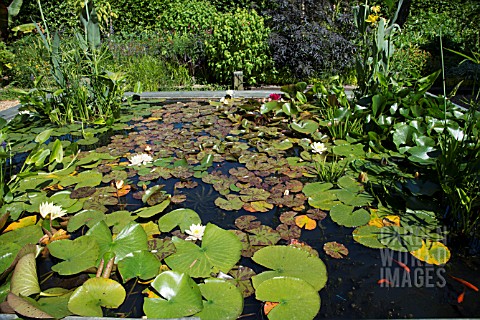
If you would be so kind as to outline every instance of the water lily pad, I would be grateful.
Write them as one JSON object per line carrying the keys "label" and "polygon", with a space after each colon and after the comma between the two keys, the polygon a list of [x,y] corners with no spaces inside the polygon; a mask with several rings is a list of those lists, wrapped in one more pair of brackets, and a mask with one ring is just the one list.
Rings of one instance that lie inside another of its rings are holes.
{"label": "water lily pad", "polygon": [[95,188],[91,187],[81,187],[72,191],[70,195],[70,198],[75,199],[87,198],[89,197],[95,193]]}
{"label": "water lily pad", "polygon": [[267,200],[270,195],[271,194],[267,191],[262,189],[254,188],[247,188],[249,189],[244,189],[240,191],[240,199],[244,202],[263,201]]}
{"label": "water lily pad", "polygon": [[145,298],[143,308],[145,315],[149,318],[178,318],[192,315],[202,310],[203,306],[201,292],[197,285],[187,274],[174,271],[167,271],[158,275],[152,283],[152,287],[159,293],[161,297],[155,298]]}
{"label": "water lily pad", "polygon": [[163,191],[162,190],[164,186],[165,185],[156,185],[146,190],[142,197],[142,202],[147,204],[151,206],[155,205],[161,202],[166,200],[169,196]]}
{"label": "water lily pad", "polygon": [[159,228],[161,232],[169,232],[177,226],[179,226],[180,230],[184,232],[189,229],[192,224],[197,224],[195,225],[201,224],[201,220],[199,216],[195,211],[190,209],[181,208],[172,211],[168,213],[161,217],[158,221]]}
{"label": "water lily pad", "polygon": [[34,226],[30,226],[14,230],[1,235],[0,238],[0,245],[5,245],[10,243],[17,244],[20,248],[27,244],[36,244],[43,235],[42,231],[41,226],[37,225],[32,225]]}
{"label": "water lily pad", "polygon": [[366,193],[358,193],[350,192],[352,191],[346,189],[342,189],[337,191],[336,194],[339,200],[345,204],[348,205],[356,207],[365,206],[369,205],[374,199],[370,194]]}
{"label": "water lily pad", "polygon": [[379,241],[384,245],[390,249],[402,252],[409,252],[417,250],[421,248],[423,243],[421,238],[414,234],[410,233],[407,229],[403,227],[393,226],[388,226],[380,229],[380,233],[378,237]]}
{"label": "water lily pad", "polygon": [[87,233],[86,235],[92,236],[98,243],[100,250],[100,257],[103,257],[104,254],[108,252],[115,254],[115,263],[124,258],[131,253],[136,251],[147,250],[147,236],[143,228],[137,223],[131,222],[121,230],[119,234],[113,240],[110,230],[105,222],[101,221],[93,226]]}
{"label": "water lily pad", "polygon": [[207,300],[203,300],[203,309],[198,313],[195,316],[201,319],[237,319],[242,314],[243,308],[243,296],[237,287],[233,284],[224,280],[218,279],[207,279],[204,283],[199,285],[202,296]]}
{"label": "water lily pad", "polygon": [[122,277],[124,283],[133,278],[138,277],[139,279],[146,280],[151,279],[158,275],[161,264],[159,260],[155,256],[155,255],[148,251],[135,251],[118,262],[118,269]]}
{"label": "water lily pad", "polygon": [[380,236],[381,229],[377,227],[366,225],[368,226],[363,226],[356,228],[353,232],[353,239],[357,242],[367,247],[372,248],[379,249],[386,248],[378,239],[379,234]]}
{"label": "water lily pad", "polygon": [[341,259],[348,255],[349,251],[343,244],[335,242],[328,242],[324,244],[323,249],[324,250],[326,254],[336,259]]}
{"label": "water lily pad", "polygon": [[262,282],[275,277],[292,277],[302,279],[308,283],[317,291],[321,289],[325,286],[327,279],[327,272],[326,267],[322,260],[312,255],[305,251],[289,246],[268,246],[256,252],[252,258],[254,262],[273,270],[271,271],[265,271],[257,275],[252,278],[254,287],[258,290],[259,286]]}
{"label": "water lily pad", "polygon": [[67,229],[68,232],[73,232],[85,225],[90,228],[98,222],[107,219],[104,213],[100,211],[92,210],[82,210],[70,218],[68,222]]}
{"label": "water lily pad", "polygon": [[234,278],[226,281],[231,282],[239,289],[245,299],[250,296],[254,293],[253,285],[252,287],[251,279],[256,273],[250,268],[243,266],[239,266],[233,269],[228,273]]}
{"label": "water lily pad", "polygon": [[226,195],[226,199],[220,197],[215,200],[215,205],[224,210],[230,211],[239,210],[243,207],[244,203],[240,198],[239,196],[231,195]]}
{"label": "water lily pad", "polygon": [[306,320],[312,319],[316,316],[320,309],[320,298],[317,290],[305,281],[301,279],[286,276],[282,276],[264,280],[256,289],[256,299],[261,301],[278,302],[279,304],[274,307],[268,314],[268,319],[275,320],[289,319]]}
{"label": "water lily pad", "polygon": [[273,204],[271,204],[265,201],[255,201],[247,203],[246,202],[243,206],[243,209],[249,212],[267,212],[273,209]]}
{"label": "water lily pad", "polygon": [[306,183],[302,190],[303,194],[308,197],[312,197],[319,193],[324,194],[322,193],[334,187],[333,186],[330,182],[314,182],[312,183]]}
{"label": "water lily pad", "polygon": [[300,215],[296,217],[295,216],[295,221],[296,225],[300,228],[304,227],[307,230],[311,230],[315,229],[317,225],[316,221],[310,218],[306,215]]}
{"label": "water lily pad", "polygon": [[293,121],[290,125],[291,128],[296,131],[302,133],[306,134],[310,134],[314,132],[318,129],[319,125],[317,121],[311,120],[302,120],[298,122]]}
{"label": "water lily pad", "polygon": [[22,247],[17,244],[13,243],[5,243],[0,246],[0,274],[1,274],[5,271],[11,266],[14,261],[17,254],[21,248]]}
{"label": "water lily pad", "polygon": [[37,276],[36,262],[34,253],[28,253],[19,259],[15,267],[11,280],[10,291],[14,294],[20,296],[28,296],[40,293],[40,288]]}
{"label": "water lily pad", "polygon": [[277,141],[272,144],[272,145],[275,149],[280,150],[282,151],[287,150],[293,147],[293,143],[287,139],[282,141]]}
{"label": "water lily pad", "polygon": [[59,273],[61,275],[72,275],[78,273],[95,266],[100,250],[96,241],[92,238],[88,236],[82,236],[73,240],[60,240],[50,243],[47,247],[52,255],[57,258],[64,260],[64,261],[52,266],[52,270]]}
{"label": "water lily pad", "polygon": [[136,214],[140,217],[145,218],[149,218],[157,214],[162,212],[168,207],[170,203],[170,199],[167,199],[156,205],[149,207],[144,207],[139,209],[133,212]]}
{"label": "water lily pad", "polygon": [[159,261],[163,260],[163,259],[172,254],[176,251],[175,247],[170,237],[167,237],[163,239],[156,238],[148,240],[148,250],[156,256]]}
{"label": "water lily pad", "polygon": [[68,305],[70,311],[77,315],[88,317],[102,317],[103,315],[102,307],[107,308],[116,308],[124,302],[126,295],[125,289],[117,282],[111,279],[103,278],[92,278],[87,280],[84,284],[76,289],[71,296]]}
{"label": "water lily pad", "polygon": [[7,300],[8,304],[14,311],[22,316],[29,318],[45,319],[49,319],[54,318],[53,316],[39,308],[35,300],[21,297],[11,292],[7,295]]}
{"label": "water lily pad", "polygon": [[260,225],[260,226],[246,230],[253,235],[249,235],[249,241],[252,246],[264,246],[273,245],[277,243],[281,238],[278,232],[270,227],[264,225]]}
{"label": "water lily pad", "polygon": [[300,238],[301,234],[301,230],[298,226],[294,225],[279,224],[275,230],[277,231],[281,238],[281,239],[289,241],[293,239],[297,239]]}
{"label": "water lily pad", "polygon": [[338,179],[337,183],[340,188],[347,190],[353,193],[357,193],[363,191],[364,188],[363,188],[362,184],[357,181],[351,177],[349,176],[342,176],[342,177]]}
{"label": "water lily pad", "polygon": [[364,225],[368,223],[370,219],[370,215],[365,209],[361,209],[354,211],[354,207],[349,205],[342,204],[338,204],[333,206],[330,212],[330,215],[333,221],[340,225],[348,227],[354,227]]}
{"label": "water lily pad", "polygon": [[84,171],[74,176],[68,176],[61,179],[59,183],[61,186],[66,187],[71,185],[76,184],[75,188],[88,187],[94,187],[99,185],[102,181],[102,173],[96,171],[90,170],[88,171]]}
{"label": "water lily pad", "polygon": [[242,230],[255,228],[260,226],[262,222],[258,221],[254,221],[258,218],[257,217],[253,215],[245,215],[238,217],[235,221],[235,225],[238,229]]}
{"label": "water lily pad", "polygon": [[72,315],[72,313],[68,308],[68,302],[73,292],[69,290],[61,288],[51,288],[42,292],[48,295],[52,295],[54,296],[43,297],[38,300],[38,306],[44,311],[51,315],[57,319],[60,319]]}
{"label": "water lily pad", "polygon": [[226,273],[239,261],[242,245],[237,236],[210,223],[206,227],[202,241],[201,247],[191,242],[183,240],[177,237],[172,238],[177,251],[172,255],[164,260],[171,269],[186,273],[194,277],[207,277],[215,270],[219,270]]}
{"label": "water lily pad", "polygon": [[363,144],[344,144],[340,145],[337,145],[332,148],[332,152],[336,155],[346,157],[363,158],[365,157],[364,146]]}
{"label": "water lily pad", "polygon": [[136,220],[137,216],[133,215],[132,216],[132,212],[124,210],[119,210],[121,211],[115,211],[106,215],[105,216],[105,220],[104,220],[108,227],[113,227],[111,231],[115,234],[119,233],[121,230],[131,222],[135,220]]}
{"label": "water lily pad", "polygon": [[443,265],[448,262],[451,256],[450,250],[442,243],[437,241],[423,240],[422,242],[422,246],[420,249],[410,252],[413,256],[420,260],[430,264]]}

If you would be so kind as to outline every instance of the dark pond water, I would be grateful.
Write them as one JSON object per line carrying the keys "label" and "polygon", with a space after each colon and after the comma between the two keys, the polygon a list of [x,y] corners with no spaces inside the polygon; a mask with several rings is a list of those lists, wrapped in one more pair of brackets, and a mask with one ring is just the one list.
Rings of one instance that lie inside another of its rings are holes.
{"label": "dark pond water", "polygon": [[[448,264],[442,267],[429,265],[419,261],[409,254],[403,254],[387,250],[370,249],[355,242],[352,237],[352,228],[341,227],[327,217],[312,231],[303,230],[300,240],[305,242],[318,251],[321,259],[327,264],[328,280],[326,287],[320,291],[321,301],[321,309],[316,318],[443,318],[476,317],[480,316],[480,293],[468,289],[463,302],[459,303],[457,299],[464,289],[462,285],[449,276],[453,276],[465,279],[477,284],[480,279],[480,256],[464,256],[457,253],[464,251],[451,246],[452,257]],[[193,131],[186,133],[191,128],[178,121],[187,117],[189,122],[196,117],[189,113],[182,115],[178,109],[169,114],[163,113],[164,123],[148,124],[135,126],[135,120],[130,124],[135,127],[129,136],[116,140],[114,147],[139,152],[139,145],[150,144],[161,149],[168,145],[166,155],[176,155],[174,145],[196,148],[194,141],[201,136],[209,136],[203,131]],[[211,222],[225,229],[235,229],[235,218],[251,213],[244,210],[234,211],[225,211],[217,207],[213,201],[221,195],[209,184],[205,183],[200,179],[189,177],[189,181],[197,182],[198,186],[192,189],[175,189],[175,183],[186,179],[173,178],[165,179],[160,178],[150,181],[150,187],[157,184],[165,184],[164,190],[170,194],[182,194],[186,196],[186,201],[178,204],[172,204],[165,212],[178,208],[189,208],[195,210],[201,217],[203,224]],[[142,297],[141,292],[145,287],[131,280],[126,287],[133,293],[125,304],[117,310],[109,310],[107,315],[137,317],[142,316]],[[252,297],[246,299],[242,319],[266,319],[262,312],[262,305]],[[327,256],[323,250],[323,244],[336,241],[345,245],[350,252],[344,259],[335,259]],[[265,213],[254,213],[263,224],[275,228],[280,222],[278,216],[289,208],[275,208]],[[207,172],[220,171],[226,174],[232,168],[245,167],[240,163],[223,161],[213,165]],[[125,201],[129,204],[128,210],[134,210],[143,205],[140,200],[135,200],[130,193]],[[257,272],[262,272],[261,267],[252,263],[250,259],[242,258],[240,264],[250,267]],[[158,126],[165,126],[166,116],[176,115],[168,124],[167,130],[155,131]],[[379,279],[389,279],[394,285],[378,284]],[[402,261],[408,266],[409,272],[392,260]],[[165,131],[184,131],[176,138]],[[186,134],[191,134],[191,140],[185,140]],[[142,134],[145,130],[150,131],[149,136]],[[49,270],[47,263],[41,272]],[[120,140],[126,141],[124,145],[118,144]],[[220,127],[214,134],[222,132]]]}

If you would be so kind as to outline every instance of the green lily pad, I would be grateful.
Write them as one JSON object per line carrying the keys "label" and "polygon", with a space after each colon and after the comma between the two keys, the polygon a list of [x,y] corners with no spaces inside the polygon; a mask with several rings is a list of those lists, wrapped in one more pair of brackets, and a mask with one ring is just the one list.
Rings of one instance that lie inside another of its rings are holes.
{"label": "green lily pad", "polygon": [[253,255],[252,259],[257,263],[273,270],[260,273],[252,278],[254,287],[258,290],[259,285],[266,280],[282,276],[293,277],[305,280],[308,283],[317,291],[321,289],[325,286],[327,279],[327,272],[326,267],[322,260],[315,256],[305,251],[289,246],[269,246],[259,250]]}
{"label": "green lily pad", "polygon": [[85,225],[90,228],[98,222],[107,219],[104,213],[100,211],[92,210],[82,210],[70,218],[67,227],[68,232],[73,232]]}
{"label": "green lily pad", "polygon": [[148,248],[150,252],[156,256],[159,261],[174,253],[176,250],[171,238],[167,237],[163,239],[156,238],[150,239],[148,242]]}
{"label": "green lily pad", "polygon": [[252,287],[251,279],[256,273],[250,268],[243,266],[237,266],[239,267],[234,269],[230,270],[229,275],[233,276],[233,279],[227,280],[235,285],[239,289],[245,299],[250,296],[254,293],[253,285]]}
{"label": "green lily pad", "polygon": [[422,239],[416,235],[409,232],[406,228],[402,227],[394,226],[388,226],[380,229],[380,233],[378,237],[379,241],[384,245],[390,249],[402,252],[409,252],[417,250],[422,247]]}
{"label": "green lily pad", "polygon": [[69,290],[61,288],[51,288],[44,291],[42,293],[55,296],[43,297],[38,300],[38,304],[41,309],[49,314],[51,314],[54,318],[59,319],[72,315],[72,313],[68,308],[68,302],[73,292]]}
{"label": "green lily pad", "polygon": [[167,199],[158,204],[151,207],[144,207],[137,210],[134,212],[140,217],[145,218],[149,218],[157,214],[162,212],[168,207],[170,203],[170,199]]}
{"label": "green lily pad", "polygon": [[364,225],[368,223],[370,219],[370,215],[365,209],[361,209],[354,211],[354,207],[350,205],[341,204],[337,204],[331,208],[330,212],[330,216],[333,221],[340,225],[348,227],[353,227],[360,226]]}
{"label": "green lily pad", "polygon": [[118,170],[114,170],[110,172],[110,173],[103,176],[102,181],[104,183],[108,183],[112,181],[112,180],[121,181],[125,181],[127,178],[127,172],[125,171]]}
{"label": "green lily pad", "polygon": [[220,208],[224,210],[230,211],[239,210],[243,207],[244,203],[240,198],[239,196],[233,195],[226,195],[226,199],[220,197],[216,199],[214,203]]}
{"label": "green lily pad", "polygon": [[373,226],[365,225],[367,226],[363,226],[356,228],[353,232],[353,239],[357,242],[365,246],[370,248],[381,249],[386,247],[378,240],[378,236],[380,233],[380,228]]}
{"label": "green lily pad", "polygon": [[115,254],[115,264],[133,252],[137,251],[146,250],[148,249],[147,242],[147,236],[144,230],[140,224],[133,222],[131,222],[121,230],[119,234],[112,241],[112,235],[107,225],[103,220],[93,226],[87,233],[86,235],[91,236],[96,240],[99,246],[100,250],[99,256],[102,257],[105,253],[110,252]]}
{"label": "green lily pad", "polygon": [[12,244],[16,244],[22,247],[27,244],[36,244],[40,239],[43,235],[42,231],[41,226],[37,225],[33,225],[27,227],[16,229],[3,234],[0,237],[0,245],[4,246],[5,245],[10,243]]}
{"label": "green lily pad", "polygon": [[59,183],[61,186],[66,187],[71,185],[76,184],[75,188],[88,187],[94,187],[99,185],[102,181],[102,173],[96,171],[90,170],[88,171],[84,171],[75,176],[70,176],[62,177]]}
{"label": "green lily pad", "polygon": [[47,247],[52,255],[57,258],[64,260],[64,261],[52,266],[52,270],[59,273],[61,275],[72,275],[78,273],[95,266],[100,250],[94,239],[88,236],[82,236],[73,240],[59,240],[50,243]]}
{"label": "green lily pad", "polygon": [[151,279],[158,275],[161,264],[159,260],[155,256],[155,255],[148,251],[136,251],[134,252],[118,262],[118,269],[123,279],[124,283],[133,278],[137,277],[143,280]]}
{"label": "green lily pad", "polygon": [[194,315],[202,319],[213,319],[211,320],[220,319],[237,319],[242,314],[243,308],[243,297],[241,293],[235,285],[224,280],[218,279],[207,279],[204,283],[199,285],[202,296],[207,300],[203,300],[203,309],[198,313]]}
{"label": "green lily pad", "polygon": [[112,227],[112,231],[114,234],[118,233],[126,226],[131,222],[135,220],[136,220],[137,216],[133,215],[132,216],[132,212],[124,210],[119,210],[121,211],[116,211],[105,215],[105,220],[104,220],[107,225],[107,226]]}
{"label": "green lily pad", "polygon": [[282,141],[277,141],[272,144],[272,145],[275,149],[280,150],[282,151],[287,150],[293,147],[293,143],[287,139],[286,139]]}
{"label": "green lily pad", "polygon": [[20,250],[21,248],[22,247],[17,244],[13,243],[5,243],[0,246],[0,274],[1,274],[5,271],[11,266],[14,261],[17,254]]}
{"label": "green lily pad", "polygon": [[422,242],[422,246],[420,249],[410,252],[413,256],[420,260],[430,264],[443,265],[448,262],[451,256],[450,250],[441,242],[427,240]]}
{"label": "green lily pad", "polygon": [[340,145],[337,145],[332,148],[332,152],[336,155],[346,157],[363,158],[365,157],[365,153],[363,150],[364,147],[363,144],[344,144]]}
{"label": "green lily pad", "polygon": [[252,229],[258,227],[261,225],[261,221],[254,221],[257,220],[257,217],[253,215],[245,215],[238,217],[235,221],[235,225],[239,230]]}
{"label": "green lily pad", "polygon": [[340,188],[345,189],[353,193],[357,193],[363,191],[364,188],[363,188],[362,184],[357,181],[351,177],[349,176],[342,176],[342,177],[338,179],[337,183]]}
{"label": "green lily pad", "polygon": [[249,241],[250,245],[255,246],[264,246],[273,245],[277,243],[281,238],[280,234],[275,230],[268,226],[260,225],[260,226],[246,230],[246,231],[254,235],[249,235]]}
{"label": "green lily pad", "polygon": [[9,293],[7,297],[7,301],[9,306],[17,313],[25,317],[30,318],[45,319],[49,319],[53,318],[53,316],[39,308],[35,300],[24,297],[20,297],[13,293]]}
{"label": "green lily pad", "polygon": [[37,294],[41,292],[37,276],[36,262],[34,253],[29,253],[20,258],[17,263],[14,270],[11,280],[11,292],[18,296],[29,296],[33,294]]}
{"label": "green lily pad", "polygon": [[348,205],[356,207],[366,206],[372,202],[373,202],[374,198],[369,194],[364,192],[365,193],[354,193],[349,190],[345,189],[337,190],[336,194],[339,200],[345,204]]}
{"label": "green lily pad", "polygon": [[324,194],[324,192],[332,188],[333,184],[326,182],[317,182],[313,183],[306,183],[303,188],[302,191],[307,197],[313,197],[317,194]]}
{"label": "green lily pad", "polygon": [[293,319],[302,320],[311,320],[316,316],[320,309],[320,298],[317,290],[304,280],[286,276],[276,277],[263,281],[256,289],[256,299],[261,301],[278,302],[279,304],[274,307],[268,314],[268,319],[273,320]]}
{"label": "green lily pad", "polygon": [[117,282],[111,279],[103,278],[92,278],[87,280],[84,284],[76,289],[71,296],[68,305],[68,309],[72,312],[77,315],[88,317],[102,317],[103,315],[102,307],[109,308],[117,308],[124,302],[126,295],[125,289]]}
{"label": "green lily pad", "polygon": [[319,126],[318,122],[317,122],[313,120],[302,120],[298,122],[293,121],[290,125],[291,128],[296,131],[302,133],[307,134],[311,134],[317,130]]}
{"label": "green lily pad", "polygon": [[224,230],[210,223],[206,226],[202,242],[202,246],[200,247],[191,242],[183,240],[177,237],[172,238],[177,251],[172,255],[165,259],[166,263],[171,269],[186,273],[193,277],[209,277],[211,273],[217,270],[227,273],[239,260],[242,247],[241,243],[237,236],[228,231]]}
{"label": "green lily pad", "polygon": [[152,287],[162,296],[158,298],[145,298],[143,308],[145,315],[149,318],[178,318],[192,315],[202,310],[203,306],[201,294],[200,290],[197,285],[187,274],[174,271],[167,271],[158,275],[152,283]]}
{"label": "green lily pad", "polygon": [[179,226],[180,230],[184,232],[189,229],[192,224],[197,224],[195,225],[201,224],[201,220],[199,216],[195,211],[190,209],[181,208],[172,211],[168,213],[161,217],[158,221],[159,228],[161,232],[169,232],[177,226]]}
{"label": "green lily pad", "polygon": [[247,188],[249,189],[244,189],[240,191],[240,199],[244,202],[263,201],[267,200],[270,195],[271,194],[267,191],[262,189],[254,188]]}
{"label": "green lily pad", "polygon": [[163,191],[162,190],[164,186],[165,185],[156,185],[152,187],[148,189],[147,189],[142,197],[142,201],[143,203],[147,203],[148,205],[153,206],[162,202],[166,200],[166,199],[170,196]]}

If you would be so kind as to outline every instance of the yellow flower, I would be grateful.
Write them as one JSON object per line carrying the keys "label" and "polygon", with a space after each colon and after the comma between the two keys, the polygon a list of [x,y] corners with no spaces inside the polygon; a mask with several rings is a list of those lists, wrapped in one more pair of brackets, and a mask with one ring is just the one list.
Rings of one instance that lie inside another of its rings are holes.
{"label": "yellow flower", "polygon": [[379,16],[377,15],[370,14],[366,20],[366,22],[371,22],[369,23],[375,24],[379,18]]}
{"label": "yellow flower", "polygon": [[379,5],[375,5],[377,6],[372,6],[371,9],[371,11],[377,14],[380,12],[381,8]]}

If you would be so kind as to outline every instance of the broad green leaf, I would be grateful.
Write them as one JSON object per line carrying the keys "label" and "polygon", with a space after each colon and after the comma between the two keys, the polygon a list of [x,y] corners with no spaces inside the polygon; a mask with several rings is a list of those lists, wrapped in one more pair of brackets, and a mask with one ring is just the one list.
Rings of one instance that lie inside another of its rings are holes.
{"label": "broad green leaf", "polygon": [[203,300],[203,309],[198,313],[194,315],[203,320],[209,319],[214,320],[219,319],[223,319],[227,320],[232,319],[237,319],[242,314],[243,308],[243,297],[240,291],[233,283],[218,279],[207,279],[204,283],[199,285],[201,293],[205,300]]}
{"label": "broad green leaf", "polygon": [[122,211],[116,211],[105,215],[105,222],[109,227],[113,227],[111,231],[115,234],[118,233],[127,225],[131,222],[135,220],[136,220],[137,216],[133,215],[132,216],[132,212],[124,210],[120,210]]}
{"label": "broad green leaf", "polygon": [[89,171],[84,171],[75,176],[68,176],[64,177],[60,180],[59,184],[64,187],[76,184],[76,189],[83,187],[94,187],[99,185],[102,181],[102,173],[93,170]]}
{"label": "broad green leaf", "polygon": [[363,191],[364,189],[361,183],[360,183],[351,177],[349,176],[344,176],[340,178],[339,178],[337,182],[338,186],[343,189],[345,189],[353,193],[355,193]]}
{"label": "broad green leaf", "polygon": [[115,254],[115,263],[124,258],[131,253],[137,251],[146,250],[148,249],[147,242],[147,236],[142,226],[135,222],[131,222],[121,230],[119,234],[112,241],[112,236],[108,227],[103,220],[95,225],[85,234],[94,237],[98,244],[100,249],[100,253],[99,256],[102,257],[105,253],[110,252]]}
{"label": "broad green leaf", "polygon": [[53,316],[45,312],[39,308],[35,300],[27,298],[20,297],[13,293],[9,293],[7,297],[7,301],[9,306],[17,313],[22,316],[27,318],[48,319],[54,318]]}
{"label": "broad green leaf", "polygon": [[370,226],[366,225],[367,226],[363,226],[356,228],[353,232],[353,239],[357,242],[365,246],[370,248],[381,249],[386,247],[378,240],[378,236],[380,233],[380,228],[374,226]]}
{"label": "broad green leaf", "polygon": [[53,130],[54,129],[48,129],[43,131],[36,136],[34,141],[39,144],[43,144],[45,142],[49,139],[51,134]]}
{"label": "broad green leaf", "polygon": [[222,229],[210,223],[206,227],[202,241],[201,247],[198,246],[191,242],[174,237],[173,239],[177,252],[165,259],[166,263],[171,269],[186,273],[193,277],[209,277],[212,272],[219,270],[226,273],[237,263],[240,258],[240,254],[242,247],[240,240],[232,233]]}
{"label": "broad green leaf", "polygon": [[133,278],[137,277],[143,280],[151,279],[158,275],[161,264],[159,260],[152,253],[148,251],[136,251],[127,256],[123,259],[118,262],[118,269],[122,277],[124,283]]}
{"label": "broad green leaf", "polygon": [[451,254],[449,249],[443,243],[436,241],[432,241],[428,240],[424,241],[422,239],[422,246],[420,249],[410,252],[413,256],[420,260],[430,264],[443,265],[449,261]]}
{"label": "broad green leaf", "polygon": [[37,225],[34,225],[14,230],[1,235],[0,238],[0,245],[4,246],[8,244],[16,244],[21,247],[27,244],[36,244],[40,239],[43,235],[42,231],[41,226]]}
{"label": "broad green leaf", "polygon": [[356,207],[366,206],[373,202],[374,198],[370,195],[367,193],[354,193],[348,190],[343,189],[345,190],[340,190],[336,192],[338,199],[339,200],[345,204],[348,205]]}
{"label": "broad green leaf", "polygon": [[201,294],[200,290],[197,285],[187,274],[174,271],[167,271],[158,275],[152,283],[152,287],[162,296],[158,298],[145,298],[143,308],[145,315],[149,318],[178,318],[192,315],[202,310],[203,306]]}
{"label": "broad green leaf", "polygon": [[5,243],[0,246],[0,274],[1,274],[9,268],[14,261],[17,254],[20,250],[21,248],[18,244],[12,243]]}
{"label": "broad green leaf", "polygon": [[184,232],[189,229],[192,224],[201,224],[201,220],[198,214],[193,210],[184,208],[180,208],[172,211],[168,213],[161,217],[158,221],[159,228],[161,232],[169,232],[179,225],[180,231]]}
{"label": "broad green leaf", "polygon": [[275,149],[283,151],[283,150],[287,150],[293,147],[293,143],[287,139],[286,139],[282,141],[275,141],[272,145]]}
{"label": "broad green leaf", "polygon": [[52,266],[52,270],[59,273],[61,275],[73,275],[82,272],[91,267],[94,267],[98,258],[100,250],[96,241],[90,236],[82,236],[73,240],[60,240],[50,243],[47,247],[52,255],[57,258],[64,260],[64,261]]}
{"label": "broad green leaf", "polygon": [[263,282],[269,279],[282,276],[299,278],[304,280],[312,286],[317,291],[321,289],[325,286],[327,279],[327,272],[326,267],[322,260],[317,257],[312,255],[306,251],[295,248],[291,246],[269,246],[256,251],[252,258],[255,262],[272,270],[263,272],[257,275],[252,278],[254,287],[258,290],[258,286]]}
{"label": "broad green leaf", "polygon": [[319,126],[318,122],[317,122],[313,120],[301,120],[301,121],[297,123],[298,122],[293,121],[290,125],[291,128],[296,131],[302,133],[307,134],[311,134],[317,130]]}
{"label": "broad green leaf", "polygon": [[94,210],[82,210],[70,218],[68,222],[67,229],[68,232],[73,232],[85,225],[90,228],[97,223],[101,221],[106,219],[106,215],[103,212]]}
{"label": "broad green leaf", "polygon": [[340,225],[348,227],[353,227],[360,226],[364,225],[368,223],[370,219],[370,215],[365,209],[361,209],[354,211],[354,206],[342,204],[337,204],[331,208],[330,212],[330,216],[334,222]]}
{"label": "broad green leaf", "polygon": [[50,155],[49,162],[51,162],[56,161],[54,162],[60,163],[64,160],[63,159],[64,154],[62,145],[60,140],[58,139],[54,142],[52,151]]}
{"label": "broad green leaf", "polygon": [[33,294],[37,294],[41,292],[37,276],[36,262],[34,253],[29,253],[20,258],[15,267],[11,280],[11,292],[16,295],[20,296],[29,296]]}
{"label": "broad green leaf", "polygon": [[68,307],[70,311],[77,315],[88,317],[102,317],[103,315],[102,307],[109,308],[116,308],[124,302],[126,295],[125,289],[117,282],[111,279],[103,278],[91,278],[73,292],[68,303]]}
{"label": "broad green leaf", "polygon": [[149,218],[157,214],[162,212],[167,208],[170,203],[170,199],[167,199],[160,203],[151,207],[147,207],[141,208],[135,211],[136,214],[140,217],[145,218]]}
{"label": "broad green leaf", "polygon": [[320,309],[320,298],[317,290],[304,280],[287,276],[282,276],[264,280],[256,289],[256,300],[267,301],[280,303],[272,309],[268,315],[268,319],[273,320],[293,319],[300,320],[311,320],[316,316]]}
{"label": "broad green leaf", "polygon": [[417,250],[422,247],[422,239],[416,235],[409,232],[406,228],[402,227],[394,226],[388,226],[380,229],[380,233],[378,236],[379,241],[384,245],[390,249],[402,252],[409,252]]}
{"label": "broad green leaf", "polygon": [[56,295],[49,297],[43,297],[38,300],[38,304],[40,308],[57,319],[60,319],[72,315],[72,314],[68,308],[68,302],[73,292],[69,290],[61,288],[52,288],[45,291],[42,293]]}

